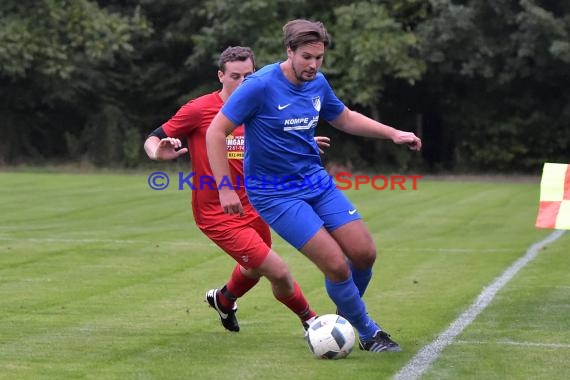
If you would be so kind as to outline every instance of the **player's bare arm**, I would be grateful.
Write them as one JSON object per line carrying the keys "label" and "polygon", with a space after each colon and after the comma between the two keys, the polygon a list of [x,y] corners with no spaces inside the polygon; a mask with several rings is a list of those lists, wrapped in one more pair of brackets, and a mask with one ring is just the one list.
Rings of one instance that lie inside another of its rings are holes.
{"label": "player's bare arm", "polygon": [[[206,143],[209,162],[217,184],[222,182],[222,180],[229,177],[230,171],[227,157],[226,136],[232,132],[237,126],[232,123],[221,111],[217,113],[206,133]],[[221,206],[226,214],[243,214],[243,207],[238,195],[234,190],[224,186],[218,190],[220,202]]]}
{"label": "player's bare arm", "polygon": [[411,132],[402,131],[376,121],[355,111],[345,108],[343,112],[334,120],[330,122],[334,127],[347,133],[360,136],[385,139],[389,139],[398,144],[406,144],[411,150],[420,151],[422,146],[421,139]]}
{"label": "player's bare arm", "polygon": [[186,148],[182,148],[182,142],[176,138],[172,138],[168,137],[161,139],[156,136],[149,136],[145,142],[144,147],[145,151],[150,159],[155,160],[172,160],[177,158],[182,155],[186,154],[189,150]]}

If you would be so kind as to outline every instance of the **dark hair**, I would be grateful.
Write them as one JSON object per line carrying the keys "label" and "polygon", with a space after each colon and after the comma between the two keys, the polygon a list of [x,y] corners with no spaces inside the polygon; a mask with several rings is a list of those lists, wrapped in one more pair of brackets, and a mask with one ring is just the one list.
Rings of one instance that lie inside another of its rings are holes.
{"label": "dark hair", "polygon": [[225,64],[228,62],[241,61],[245,61],[250,59],[255,70],[255,57],[253,52],[251,48],[247,47],[237,46],[233,46],[225,49],[220,55],[218,62],[218,67],[220,71],[225,72]]}
{"label": "dark hair", "polygon": [[302,19],[297,19],[287,22],[283,27],[283,35],[284,39],[283,41],[286,48],[289,48],[294,51],[300,46],[307,44],[318,42],[323,42],[326,48],[330,42],[330,38],[323,23],[321,22]]}

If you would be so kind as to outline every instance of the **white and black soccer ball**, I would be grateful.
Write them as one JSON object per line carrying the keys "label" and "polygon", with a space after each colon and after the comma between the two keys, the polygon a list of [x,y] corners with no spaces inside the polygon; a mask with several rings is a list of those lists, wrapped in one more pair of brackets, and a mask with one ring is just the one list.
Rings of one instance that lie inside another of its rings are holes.
{"label": "white and black soccer ball", "polygon": [[328,359],[339,359],[347,357],[353,349],[355,341],[355,334],[352,325],[344,318],[335,314],[327,314],[319,317],[309,326],[305,337],[307,341],[309,349],[317,358]]}

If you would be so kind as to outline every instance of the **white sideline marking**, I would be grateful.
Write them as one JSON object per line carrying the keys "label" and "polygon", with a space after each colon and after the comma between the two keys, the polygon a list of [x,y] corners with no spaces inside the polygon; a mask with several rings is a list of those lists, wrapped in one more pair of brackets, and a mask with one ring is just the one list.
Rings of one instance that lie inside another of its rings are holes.
{"label": "white sideline marking", "polygon": [[423,347],[394,377],[395,380],[410,380],[420,378],[423,374],[436,359],[446,346],[452,343],[455,338],[488,306],[498,292],[517,274],[517,272],[534,259],[540,250],[549,244],[555,241],[565,233],[565,230],[557,230],[541,241],[532,245],[527,251],[525,255],[516,261],[488,286],[482,291],[472,305],[465,311],[442,333],[431,343]]}
{"label": "white sideline marking", "polygon": [[557,348],[555,349],[561,348],[570,349],[570,344],[556,343],[544,343],[526,342],[504,341],[498,341],[494,342],[490,341],[471,341],[457,340],[454,344],[471,345],[506,345],[526,347],[552,348]]}

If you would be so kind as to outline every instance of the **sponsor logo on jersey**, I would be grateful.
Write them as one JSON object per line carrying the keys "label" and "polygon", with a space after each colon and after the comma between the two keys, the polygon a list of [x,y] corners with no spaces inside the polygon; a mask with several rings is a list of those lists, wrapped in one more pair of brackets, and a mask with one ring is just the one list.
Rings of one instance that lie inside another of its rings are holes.
{"label": "sponsor logo on jersey", "polygon": [[244,140],[244,136],[234,136],[230,134],[226,137],[227,155],[227,159],[243,159],[244,155],[244,148],[245,144]]}
{"label": "sponsor logo on jersey", "polygon": [[230,159],[244,159],[244,152],[232,152],[228,151],[227,154],[227,158]]}
{"label": "sponsor logo on jersey", "polygon": [[316,127],[320,116],[313,116],[310,120],[308,117],[302,118],[296,118],[286,119],[283,124],[284,124],[283,131],[304,130],[308,130],[312,128]]}

